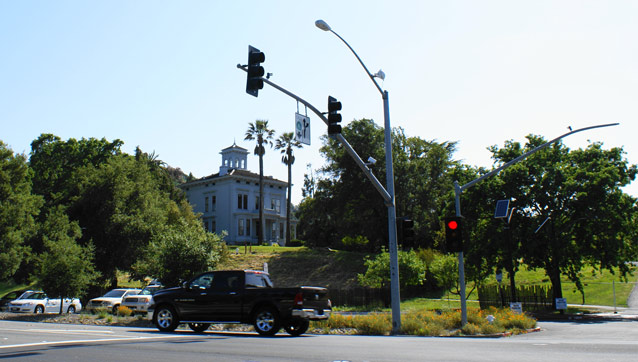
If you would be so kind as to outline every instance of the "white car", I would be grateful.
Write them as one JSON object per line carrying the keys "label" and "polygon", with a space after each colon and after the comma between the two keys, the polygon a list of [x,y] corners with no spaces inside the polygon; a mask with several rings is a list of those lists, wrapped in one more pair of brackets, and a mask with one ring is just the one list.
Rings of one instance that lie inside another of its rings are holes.
{"label": "white car", "polygon": [[153,284],[147,286],[141,290],[139,294],[133,296],[129,296],[124,298],[121,305],[128,308],[132,310],[133,313],[147,313],[148,309],[152,302],[152,295],[158,290],[162,289],[164,286],[157,284]]}
{"label": "white car", "polygon": [[[34,313],[38,314],[43,313],[60,313],[60,298],[49,298],[45,292],[37,291],[13,301],[8,304],[8,312],[19,313]],[[79,312],[82,308],[81,301],[77,298],[64,298],[62,311],[68,313],[74,313]]]}
{"label": "white car", "polygon": [[86,309],[90,311],[95,311],[101,309],[105,309],[112,312],[114,314],[116,313],[119,306],[121,305],[123,298],[133,295],[137,295],[140,291],[140,289],[124,288],[120,288],[118,289],[114,289],[108,292],[101,297],[95,298],[90,300],[86,305]]}

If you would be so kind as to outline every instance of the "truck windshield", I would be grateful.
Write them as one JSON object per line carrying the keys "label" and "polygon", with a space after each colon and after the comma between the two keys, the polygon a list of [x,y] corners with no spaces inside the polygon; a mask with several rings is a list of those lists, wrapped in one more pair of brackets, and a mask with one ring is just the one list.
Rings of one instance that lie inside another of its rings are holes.
{"label": "truck windshield", "polygon": [[246,273],[246,287],[268,288],[272,288],[273,285],[269,278],[267,274],[263,273]]}

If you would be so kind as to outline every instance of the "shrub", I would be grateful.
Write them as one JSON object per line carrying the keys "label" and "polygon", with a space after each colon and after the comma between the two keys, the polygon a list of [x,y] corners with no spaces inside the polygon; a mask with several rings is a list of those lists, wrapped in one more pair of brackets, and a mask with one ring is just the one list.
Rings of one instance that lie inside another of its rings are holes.
{"label": "shrub", "polygon": [[120,316],[125,316],[127,317],[132,315],[133,313],[131,309],[125,306],[120,306],[117,308],[117,312],[116,314]]}

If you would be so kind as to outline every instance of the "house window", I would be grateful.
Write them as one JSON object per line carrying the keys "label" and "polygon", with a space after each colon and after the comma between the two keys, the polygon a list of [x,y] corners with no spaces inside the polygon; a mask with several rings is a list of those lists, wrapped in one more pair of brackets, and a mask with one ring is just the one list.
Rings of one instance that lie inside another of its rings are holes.
{"label": "house window", "polygon": [[209,212],[209,197],[205,197],[205,212]]}
{"label": "house window", "polygon": [[238,219],[238,236],[244,236],[245,228],[245,220],[243,219]]}
{"label": "house window", "polygon": [[246,229],[246,236],[251,236],[250,219],[246,219],[245,227]]}
{"label": "house window", "polygon": [[255,209],[258,210],[259,210],[260,202],[260,198],[261,197],[257,196],[256,197],[255,201],[256,199]]}
{"label": "house window", "polygon": [[246,194],[238,194],[238,209],[248,209],[248,195]]}
{"label": "house window", "polygon": [[280,237],[278,238],[283,239],[284,239],[284,224],[282,223],[280,223]]}
{"label": "house window", "polygon": [[271,209],[274,210],[278,213],[280,212],[281,206],[281,201],[282,200],[273,198],[272,200],[271,198]]}
{"label": "house window", "polygon": [[272,226],[271,238],[274,239],[278,238],[277,237],[277,224],[275,223],[273,223]]}
{"label": "house window", "polygon": [[209,226],[208,221],[204,221],[204,226],[205,230],[209,231],[207,230],[209,230],[208,228]]}
{"label": "house window", "polygon": [[216,232],[216,222],[217,221],[213,220],[211,222],[211,227],[210,231],[212,232]]}
{"label": "house window", "polygon": [[212,211],[215,211],[216,209],[216,196],[214,195],[212,196],[211,197],[211,203]]}

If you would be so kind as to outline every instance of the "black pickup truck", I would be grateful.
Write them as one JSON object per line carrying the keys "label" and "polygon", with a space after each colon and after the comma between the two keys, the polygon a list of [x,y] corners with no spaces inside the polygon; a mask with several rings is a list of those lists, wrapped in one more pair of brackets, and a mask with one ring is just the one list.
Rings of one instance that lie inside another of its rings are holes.
{"label": "black pickup truck", "polygon": [[148,312],[154,323],[160,331],[174,331],[179,324],[187,323],[191,329],[197,332],[205,331],[213,323],[239,323],[252,324],[260,335],[270,336],[275,334],[283,327],[290,335],[297,336],[307,332],[310,320],[321,320],[329,318],[331,311],[331,303],[328,297],[326,288],[314,287],[282,288],[274,288],[267,273],[258,271],[213,271],[201,274],[177,287],[157,291],[153,296],[153,300]]}

